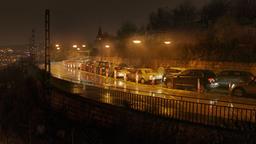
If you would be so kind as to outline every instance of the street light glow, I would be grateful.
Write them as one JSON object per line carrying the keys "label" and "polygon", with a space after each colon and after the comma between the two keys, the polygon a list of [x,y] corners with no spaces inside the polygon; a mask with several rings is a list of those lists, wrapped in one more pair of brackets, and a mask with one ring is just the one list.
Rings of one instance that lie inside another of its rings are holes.
{"label": "street light glow", "polygon": [[140,40],[133,40],[133,43],[138,44],[142,43],[141,42]]}
{"label": "street light glow", "polygon": [[110,45],[105,45],[106,48],[110,48]]}
{"label": "street light glow", "polygon": [[55,48],[58,50],[60,50],[60,47]]}
{"label": "street light glow", "polygon": [[57,44],[54,46],[58,47],[61,45]]}
{"label": "street light glow", "polygon": [[78,46],[77,50],[80,51],[80,48]]}
{"label": "street light glow", "polygon": [[82,45],[83,48],[87,47],[85,46],[87,45]]}
{"label": "street light glow", "polygon": [[73,48],[77,48],[77,45],[73,45]]}
{"label": "street light glow", "polygon": [[164,44],[169,45],[171,44],[171,41],[164,41]]}

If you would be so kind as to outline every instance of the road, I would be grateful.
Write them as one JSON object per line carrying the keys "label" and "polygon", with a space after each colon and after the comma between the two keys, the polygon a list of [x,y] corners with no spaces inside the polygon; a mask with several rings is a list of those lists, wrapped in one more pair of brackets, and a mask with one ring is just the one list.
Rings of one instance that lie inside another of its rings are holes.
{"label": "road", "polygon": [[[223,92],[215,91],[208,93],[199,93],[190,91],[171,89],[165,88],[162,84],[156,85],[150,85],[140,84],[133,82],[126,81],[119,79],[109,78],[91,73],[75,69],[66,68],[62,62],[55,62],[57,63],[52,63],[51,68],[51,72],[53,76],[61,79],[66,80],[84,85],[94,85],[116,89],[126,92],[148,96],[160,97],[169,99],[184,100],[194,102],[209,104],[215,104],[225,106],[248,108],[252,109],[256,108],[256,99],[246,98],[233,97],[229,96],[227,92]],[[84,89],[76,89],[76,91],[80,91],[81,94]]]}

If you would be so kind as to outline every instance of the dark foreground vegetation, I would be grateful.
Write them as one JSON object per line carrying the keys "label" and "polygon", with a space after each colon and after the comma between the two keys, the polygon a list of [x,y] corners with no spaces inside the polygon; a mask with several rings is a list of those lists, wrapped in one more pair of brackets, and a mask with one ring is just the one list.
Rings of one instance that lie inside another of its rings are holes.
{"label": "dark foreground vegetation", "polygon": [[180,122],[173,120],[168,120],[160,118],[156,118],[149,115],[145,115],[140,113],[135,113],[129,110],[124,109],[122,110],[121,120],[114,122],[110,125],[106,126],[98,125],[96,121],[88,119],[88,121],[73,121],[67,118],[64,114],[51,111],[47,103],[44,98],[44,90],[42,73],[33,66],[27,63],[19,63],[18,65],[14,65],[0,71],[0,88],[1,92],[0,99],[0,143],[7,144],[52,144],[68,144],[72,143],[81,144],[104,144],[108,143],[113,144],[127,144],[134,143],[144,144],[142,143],[153,144],[176,143],[183,144],[190,143],[194,144],[199,143],[209,143],[213,144],[222,143],[255,143],[255,130],[245,131],[232,131]]}

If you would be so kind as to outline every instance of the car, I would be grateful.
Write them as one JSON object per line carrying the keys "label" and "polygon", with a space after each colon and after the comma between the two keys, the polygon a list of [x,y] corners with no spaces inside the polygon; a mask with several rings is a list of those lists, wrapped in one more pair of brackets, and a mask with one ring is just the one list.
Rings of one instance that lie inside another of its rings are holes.
{"label": "car", "polygon": [[216,76],[214,72],[210,70],[202,69],[187,69],[178,74],[174,76],[166,77],[165,85],[169,88],[177,89],[194,90],[199,90],[202,92],[208,91],[212,89],[217,87],[217,85],[215,81]]}
{"label": "car", "polygon": [[128,80],[133,81],[137,81],[144,84],[144,83],[151,82],[162,81],[162,79],[163,75],[154,71],[153,69],[149,68],[140,68],[138,69],[130,70],[130,73],[128,73],[127,78]]}
{"label": "car", "polygon": [[167,77],[169,77],[177,75],[183,71],[185,70],[185,68],[173,67],[167,67],[169,68],[165,68],[163,74],[163,81],[165,81]]}
{"label": "car", "polygon": [[114,64],[107,61],[97,61],[96,64],[95,68],[96,66],[96,73],[102,75],[106,76],[104,75],[108,74],[109,76],[113,73],[114,69],[113,71],[114,67]]}
{"label": "car", "polygon": [[231,95],[234,96],[243,97],[247,97],[256,96],[256,81],[254,77],[254,80],[251,81],[247,83],[242,83],[235,85],[234,83],[231,87]]}
{"label": "car", "polygon": [[217,75],[216,80],[217,84],[218,82],[219,88],[230,88],[231,85],[237,85],[243,83],[247,83],[253,80],[254,79],[254,75],[251,73],[246,71],[230,70],[224,70],[226,71],[222,71],[218,74]]}
{"label": "car", "polygon": [[116,78],[123,78],[123,79],[128,75],[126,74],[130,73],[130,70],[133,69],[133,68],[123,63],[120,64],[114,67],[114,72],[113,70],[112,76]]}
{"label": "car", "polygon": [[131,72],[133,68],[123,68],[116,71],[116,78],[123,78],[123,80],[126,76],[127,78],[127,75]]}
{"label": "car", "polygon": [[81,70],[93,73],[95,72],[95,62],[93,61],[88,61],[86,62],[81,64]]}

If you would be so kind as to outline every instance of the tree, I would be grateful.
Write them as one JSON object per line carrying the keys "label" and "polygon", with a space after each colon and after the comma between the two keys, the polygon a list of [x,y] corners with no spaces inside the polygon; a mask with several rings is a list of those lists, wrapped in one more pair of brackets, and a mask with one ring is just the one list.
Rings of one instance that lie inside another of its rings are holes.
{"label": "tree", "polygon": [[160,31],[169,30],[173,25],[173,23],[172,19],[173,21],[172,11],[168,8],[158,8],[157,12],[152,12],[149,17],[149,21],[148,28],[150,30],[156,31]]}
{"label": "tree", "polygon": [[226,14],[227,14],[229,7],[229,2],[225,0],[211,0],[208,4],[203,7],[201,11],[201,20],[202,24],[207,26],[207,27],[211,24],[215,23],[218,18],[222,17]]}
{"label": "tree", "polygon": [[240,23],[245,24],[249,24],[255,22],[256,18],[256,4],[255,0],[236,0],[233,5],[233,10],[232,10],[234,15]]}
{"label": "tree", "polygon": [[195,24],[196,20],[196,9],[195,7],[190,4],[192,3],[184,3],[182,4],[178,7],[173,10],[173,22],[175,27],[178,28],[189,28]]}
{"label": "tree", "polygon": [[137,33],[138,29],[136,25],[130,22],[127,22],[123,23],[119,30],[117,32],[117,38],[120,39],[124,39],[133,35]]}

